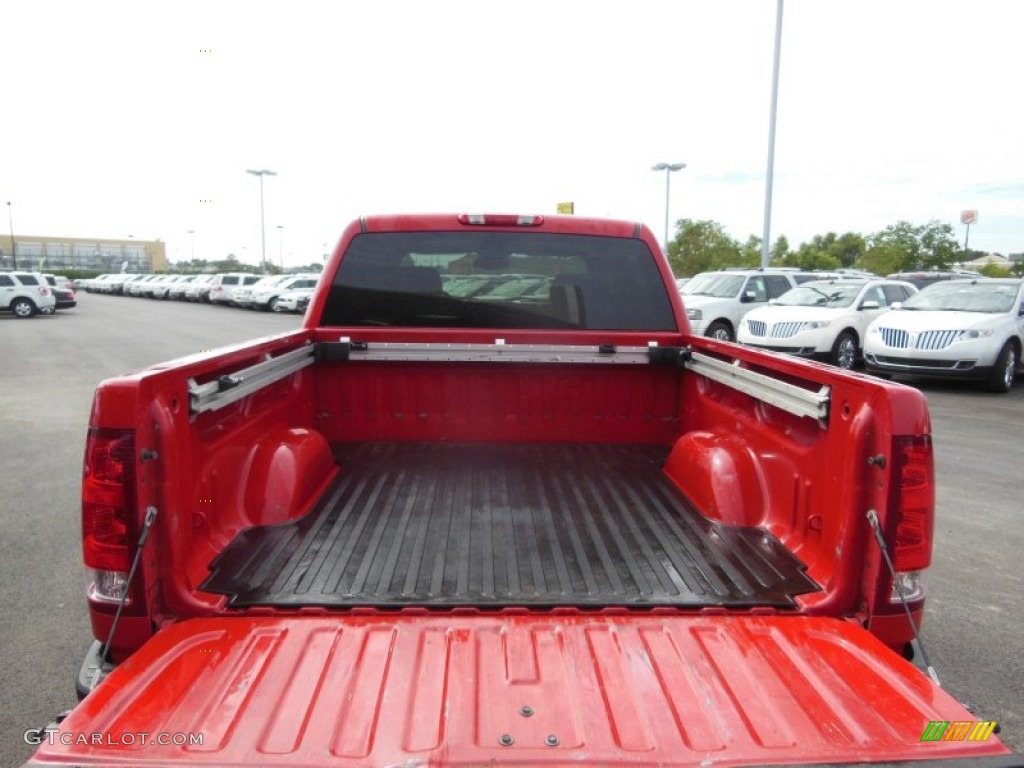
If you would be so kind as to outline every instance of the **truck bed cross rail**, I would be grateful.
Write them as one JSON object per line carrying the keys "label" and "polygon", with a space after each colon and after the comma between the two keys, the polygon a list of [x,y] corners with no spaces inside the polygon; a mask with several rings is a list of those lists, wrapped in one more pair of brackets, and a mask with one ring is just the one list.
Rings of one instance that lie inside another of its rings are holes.
{"label": "truck bed cross rail", "polygon": [[230,374],[223,375],[215,380],[200,385],[195,379],[189,379],[188,385],[190,409],[192,415],[221,408],[239,400],[314,363],[314,346],[307,345]]}

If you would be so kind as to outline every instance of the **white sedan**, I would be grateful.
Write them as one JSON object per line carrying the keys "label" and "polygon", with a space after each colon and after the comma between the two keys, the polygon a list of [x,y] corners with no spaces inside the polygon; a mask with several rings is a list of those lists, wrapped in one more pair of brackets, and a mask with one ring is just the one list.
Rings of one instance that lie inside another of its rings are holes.
{"label": "white sedan", "polygon": [[930,285],[900,307],[870,325],[865,343],[865,360],[868,371],[882,375],[903,374],[932,377],[985,380],[992,391],[1008,393],[1020,366],[1024,335],[1024,285],[1020,279],[980,279],[950,280]]}
{"label": "white sedan", "polygon": [[887,312],[891,304],[903,301],[917,292],[914,286],[905,282],[883,279],[837,279],[808,282],[787,292],[767,306],[749,312],[740,324],[737,340],[742,344],[807,357],[822,359],[846,369],[852,368],[859,357],[863,338],[868,324],[882,313]]}

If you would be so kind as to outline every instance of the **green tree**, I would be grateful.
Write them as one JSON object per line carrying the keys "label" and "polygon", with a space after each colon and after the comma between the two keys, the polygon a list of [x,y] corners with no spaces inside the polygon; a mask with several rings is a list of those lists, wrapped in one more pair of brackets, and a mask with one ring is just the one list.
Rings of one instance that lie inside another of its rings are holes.
{"label": "green tree", "polygon": [[761,266],[761,261],[762,239],[752,234],[741,248],[739,262],[733,266],[738,266],[750,268],[755,268]]}
{"label": "green tree", "polygon": [[739,244],[729,236],[721,225],[711,220],[696,220],[684,219],[677,222],[675,238],[668,244],[668,257],[674,273],[678,276],[691,276],[704,271],[740,265],[741,253]]}
{"label": "green tree", "polygon": [[779,266],[794,267],[806,270],[825,269],[823,270],[836,269],[840,266],[840,259],[830,253],[836,241],[836,236],[833,232],[826,235],[817,235],[808,243],[802,243],[796,251],[787,249],[784,255],[777,259],[773,257],[773,263]]}
{"label": "green tree", "polygon": [[840,260],[829,252],[835,242],[836,235],[832,232],[824,236],[815,236],[810,243],[803,243],[796,252],[790,256],[788,266],[795,266],[807,271],[818,270],[833,270],[840,267]]}
{"label": "green tree", "polygon": [[900,221],[869,237],[867,250],[862,260],[863,267],[882,275],[894,272],[934,269],[948,269],[960,253],[951,225],[933,220],[923,225],[914,225],[906,221]]}
{"label": "green tree", "polygon": [[829,255],[837,259],[843,268],[851,268],[861,260],[866,250],[866,243],[864,237],[856,233],[847,232],[837,238],[829,248]]}
{"label": "green tree", "polygon": [[994,278],[1007,277],[1011,277],[1012,273],[1010,268],[1005,267],[994,264],[986,264],[978,270],[983,276]]}
{"label": "green tree", "polygon": [[770,263],[776,266],[784,264],[785,260],[790,253],[790,248],[788,240],[785,236],[779,236],[772,247],[771,252]]}
{"label": "green tree", "polygon": [[920,240],[922,247],[923,266],[927,269],[948,269],[957,261],[963,259],[962,251],[956,239],[952,225],[934,220],[921,227]]}

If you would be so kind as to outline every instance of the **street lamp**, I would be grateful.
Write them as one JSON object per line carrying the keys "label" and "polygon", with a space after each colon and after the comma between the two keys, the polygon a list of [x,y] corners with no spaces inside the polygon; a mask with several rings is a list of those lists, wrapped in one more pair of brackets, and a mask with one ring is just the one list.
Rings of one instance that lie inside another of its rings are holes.
{"label": "street lamp", "polygon": [[188,230],[188,234],[190,235],[191,259],[193,263],[195,259],[194,252],[194,238],[195,230]]}
{"label": "street lamp", "polygon": [[772,88],[770,107],[767,168],[766,175],[764,219],[763,228],[761,267],[767,267],[770,260],[770,250],[771,220],[774,168],[774,158],[779,74],[783,9],[783,0],[777,0],[776,23],[774,49]]}
{"label": "street lamp", "polygon": [[266,250],[265,235],[264,210],[263,177],[268,175],[275,176],[275,172],[266,169],[256,170],[248,169],[247,173],[258,176],[260,180],[261,222],[261,270],[266,272]]}
{"label": "street lamp", "polygon": [[281,272],[284,273],[283,254],[283,225],[276,225],[279,233],[279,259]]}
{"label": "street lamp", "polygon": [[11,202],[7,201],[8,212],[9,216],[10,233],[12,254],[12,268],[17,270],[16,251],[16,245],[14,237],[13,223],[11,209]]}
{"label": "street lamp", "polygon": [[664,170],[666,174],[666,192],[665,215],[665,232],[664,239],[666,254],[668,250],[669,236],[668,238],[669,228],[669,211],[670,189],[670,173],[684,169],[687,165],[684,163],[670,163],[660,162],[651,167],[655,171],[660,171]]}

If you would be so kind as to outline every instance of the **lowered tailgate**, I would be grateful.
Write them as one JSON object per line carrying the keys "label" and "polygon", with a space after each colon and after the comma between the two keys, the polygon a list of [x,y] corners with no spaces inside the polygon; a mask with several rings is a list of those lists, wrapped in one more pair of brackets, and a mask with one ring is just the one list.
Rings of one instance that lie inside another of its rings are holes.
{"label": "lowered tailgate", "polygon": [[929,722],[973,720],[957,702],[862,629],[837,619],[769,616],[483,615],[362,617],[350,615],[236,617],[188,620],[165,628],[109,676],[44,742],[29,765],[84,765],[353,766],[414,764],[592,764],[740,766],[963,758],[981,766],[983,757],[1009,754],[995,736],[983,742],[920,741]]}

